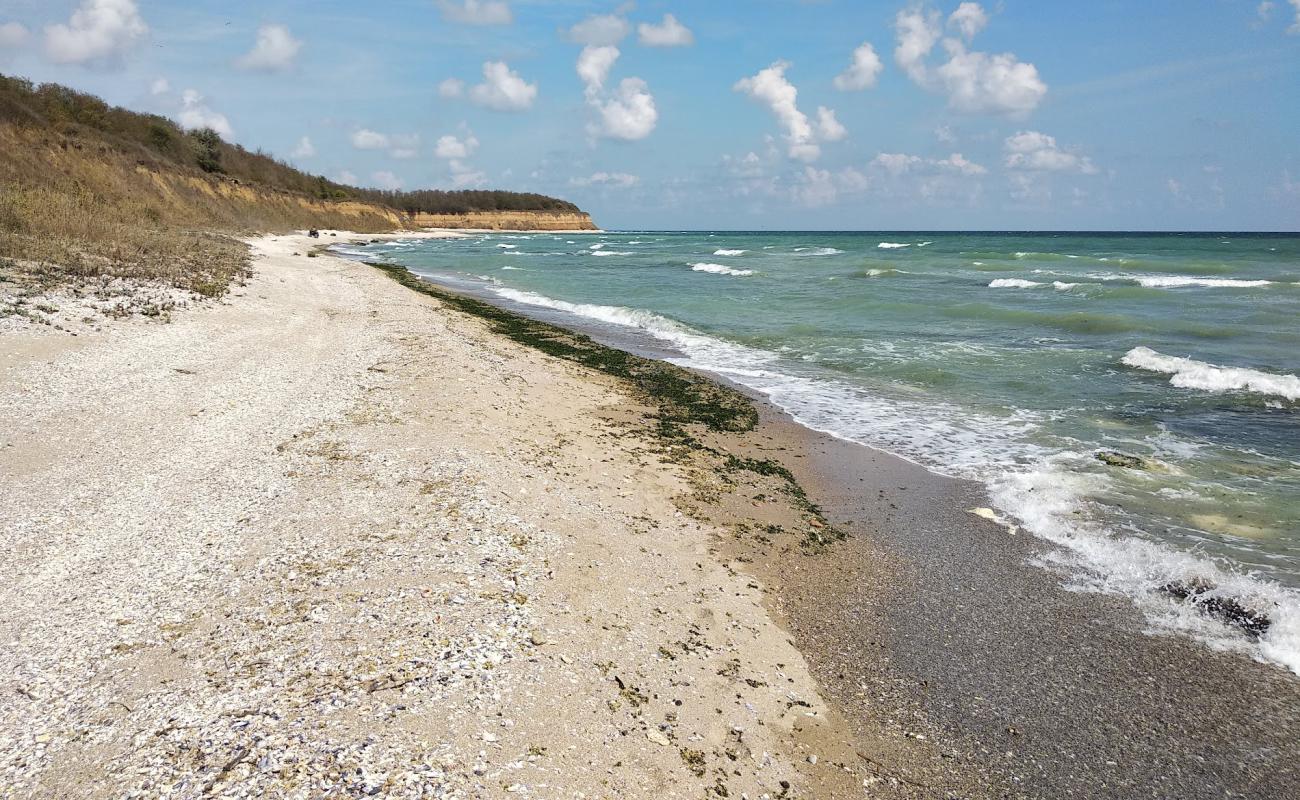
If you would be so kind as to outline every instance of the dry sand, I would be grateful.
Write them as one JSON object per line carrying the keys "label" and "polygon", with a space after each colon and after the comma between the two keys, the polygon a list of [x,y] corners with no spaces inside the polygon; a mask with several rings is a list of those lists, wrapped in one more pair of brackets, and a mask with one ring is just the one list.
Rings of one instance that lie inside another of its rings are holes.
{"label": "dry sand", "polygon": [[318,241],[288,235],[255,240],[254,277],[223,300],[177,312],[170,323],[129,319],[72,337],[52,330],[10,330],[0,336],[0,543],[1,652],[0,781],[10,797],[702,797],[862,797],[882,784],[856,756],[848,728],[824,702],[804,660],[767,609],[760,583],[713,553],[719,531],[678,510],[690,488],[681,469],[659,461],[632,430],[610,421],[636,409],[617,382],[488,334],[480,321],[448,310],[361,264],[306,253]]}

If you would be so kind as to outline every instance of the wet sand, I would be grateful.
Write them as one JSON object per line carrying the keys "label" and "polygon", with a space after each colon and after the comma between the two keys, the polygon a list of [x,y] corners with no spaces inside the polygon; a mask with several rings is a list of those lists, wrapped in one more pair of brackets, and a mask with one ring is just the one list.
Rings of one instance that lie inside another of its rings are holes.
{"label": "wet sand", "polygon": [[851,533],[832,558],[811,561],[801,581],[786,581],[779,592],[791,627],[814,672],[851,721],[906,717],[941,738],[952,761],[971,761],[989,776],[989,796],[1120,798],[1292,798],[1300,796],[1300,680],[1283,669],[1230,653],[1216,652],[1186,637],[1145,633],[1140,612],[1126,599],[1064,590],[1060,577],[1029,563],[1049,545],[968,514],[967,509],[988,504],[979,485],[941,478],[910,462],[803,428],[768,406],[763,425],[776,442],[801,455],[786,461],[828,517]]}

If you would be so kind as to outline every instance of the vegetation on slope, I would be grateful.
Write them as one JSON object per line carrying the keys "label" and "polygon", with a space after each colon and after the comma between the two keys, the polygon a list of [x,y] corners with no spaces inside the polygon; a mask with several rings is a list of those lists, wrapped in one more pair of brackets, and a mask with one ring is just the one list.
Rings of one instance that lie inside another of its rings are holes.
{"label": "vegetation on slope", "polygon": [[246,247],[234,236],[315,227],[334,227],[365,231],[391,230],[403,226],[406,214],[509,210],[578,211],[572,204],[538,195],[486,191],[393,193],[349,187],[296,169],[262,152],[251,152],[209,130],[186,131],[167,118],[110,106],[99,98],[64,87],[0,75],[0,280],[55,283],[71,276],[113,276],[160,279],[205,294],[218,294],[245,269]]}

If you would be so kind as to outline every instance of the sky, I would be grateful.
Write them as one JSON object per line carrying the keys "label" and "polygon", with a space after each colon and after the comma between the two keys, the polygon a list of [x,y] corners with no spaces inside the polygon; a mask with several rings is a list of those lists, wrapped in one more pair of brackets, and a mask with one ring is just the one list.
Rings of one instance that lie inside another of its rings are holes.
{"label": "sky", "polygon": [[115,104],[172,117],[186,127],[213,127],[229,139],[345,183],[390,188],[493,188],[540,192],[572,200],[610,229],[1047,230],[1299,230],[1300,226],[1300,0],[1002,0],[943,2],[839,0],[641,0],[623,3],[547,0],[0,0],[0,72],[92,92]]}

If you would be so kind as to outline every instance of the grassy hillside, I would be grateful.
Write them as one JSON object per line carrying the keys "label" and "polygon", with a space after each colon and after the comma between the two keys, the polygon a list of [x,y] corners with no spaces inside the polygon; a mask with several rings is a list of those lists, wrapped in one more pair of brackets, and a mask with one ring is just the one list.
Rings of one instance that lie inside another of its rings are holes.
{"label": "grassy hillside", "polygon": [[392,193],[346,186],[298,170],[266,154],[225,142],[212,130],[186,131],[166,118],[110,106],[98,98],[53,84],[36,85],[26,80],[0,75],[0,279],[54,282],[74,276],[116,276],[158,279],[205,294],[218,294],[244,269],[246,249],[235,236],[321,226],[376,232],[403,227],[408,214],[506,210],[578,211],[571,203],[539,195],[486,191]]}

